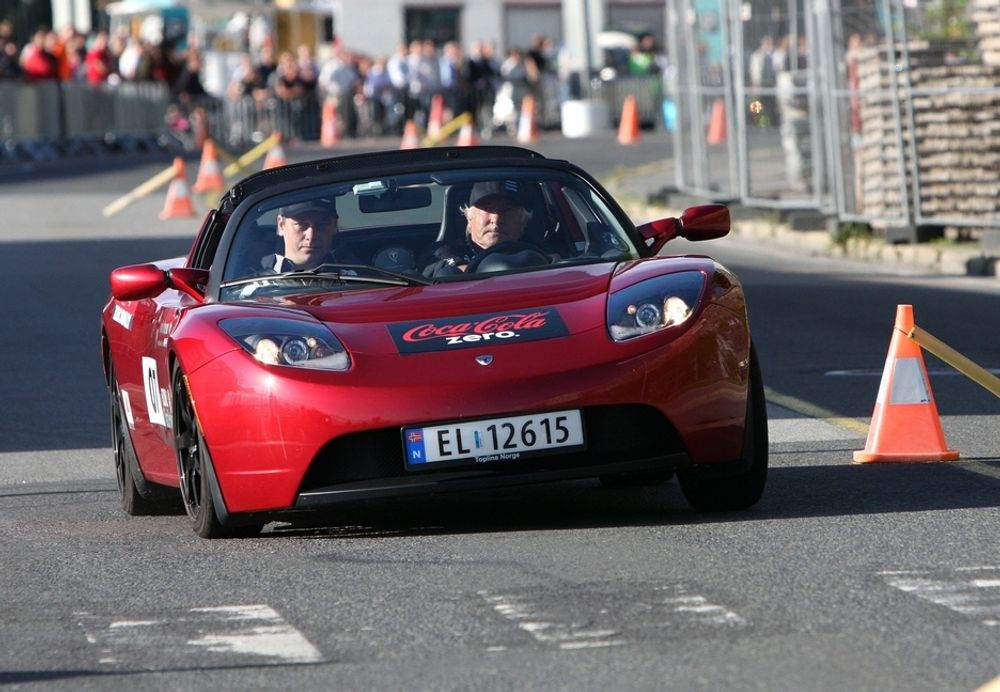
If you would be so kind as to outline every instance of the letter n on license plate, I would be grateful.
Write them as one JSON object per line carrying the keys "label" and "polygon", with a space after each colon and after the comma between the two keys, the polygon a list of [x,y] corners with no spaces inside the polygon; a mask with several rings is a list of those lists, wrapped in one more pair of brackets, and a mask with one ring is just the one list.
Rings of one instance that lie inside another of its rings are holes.
{"label": "letter n on license plate", "polygon": [[411,470],[424,469],[449,462],[478,463],[497,463],[516,460],[531,456],[585,448],[585,440],[581,412],[577,410],[561,411],[469,421],[426,427],[407,427],[402,430],[406,465]]}

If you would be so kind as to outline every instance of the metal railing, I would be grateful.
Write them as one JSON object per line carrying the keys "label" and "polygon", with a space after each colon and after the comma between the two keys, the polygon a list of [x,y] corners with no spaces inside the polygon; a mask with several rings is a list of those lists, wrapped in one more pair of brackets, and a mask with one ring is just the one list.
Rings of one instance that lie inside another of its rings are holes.
{"label": "metal railing", "polygon": [[668,0],[670,58],[677,75],[667,94],[676,102],[675,183],[680,190],[701,196],[778,209],[809,209],[880,228],[933,226],[1000,227],[1000,89],[1000,58],[988,46],[1000,39],[996,26],[963,17],[945,18],[947,39],[938,38],[929,13],[920,14],[918,4],[894,0],[843,3],[839,0],[785,0],[774,4],[764,16],[754,16],[750,5],[739,0]]}

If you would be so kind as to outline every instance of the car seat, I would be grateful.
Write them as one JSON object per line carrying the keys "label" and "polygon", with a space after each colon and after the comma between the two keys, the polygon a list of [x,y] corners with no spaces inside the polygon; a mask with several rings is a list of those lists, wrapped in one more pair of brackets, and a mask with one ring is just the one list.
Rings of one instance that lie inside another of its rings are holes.
{"label": "car seat", "polygon": [[467,222],[462,210],[467,205],[471,191],[472,183],[459,183],[448,186],[444,192],[443,205],[444,210],[440,229],[436,241],[437,245],[443,243],[458,246],[464,242],[467,226]]}
{"label": "car seat", "polygon": [[274,223],[258,223],[240,230],[235,239],[236,244],[230,256],[230,262],[226,270],[226,278],[231,279],[263,273],[261,261],[265,256],[281,252],[282,244]]}

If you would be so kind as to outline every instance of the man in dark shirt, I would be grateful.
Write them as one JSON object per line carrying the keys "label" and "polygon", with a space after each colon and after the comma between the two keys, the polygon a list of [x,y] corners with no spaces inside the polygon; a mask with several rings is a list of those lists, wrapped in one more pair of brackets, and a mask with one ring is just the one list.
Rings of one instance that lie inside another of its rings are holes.
{"label": "man in dark shirt", "polygon": [[284,273],[289,271],[314,269],[324,263],[357,263],[344,249],[333,249],[334,238],[338,231],[338,217],[335,198],[321,198],[280,207],[277,217],[277,233],[283,238],[284,254],[267,254],[260,262],[264,273]]}
{"label": "man in dark shirt", "polygon": [[461,210],[467,221],[465,242],[455,245],[445,243],[432,248],[432,262],[424,269],[423,274],[428,277],[436,277],[456,275],[467,270],[468,266],[479,255],[502,242],[521,241],[529,215],[520,197],[520,185],[515,181],[491,181],[477,183],[472,187],[468,205]]}

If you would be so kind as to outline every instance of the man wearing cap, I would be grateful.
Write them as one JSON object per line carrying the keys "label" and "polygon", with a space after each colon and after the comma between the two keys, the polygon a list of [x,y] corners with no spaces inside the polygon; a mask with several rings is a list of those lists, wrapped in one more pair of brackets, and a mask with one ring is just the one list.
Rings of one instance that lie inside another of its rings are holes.
{"label": "man wearing cap", "polygon": [[473,184],[468,205],[462,209],[467,222],[465,243],[457,247],[445,243],[432,250],[434,261],[424,269],[423,274],[429,278],[454,275],[466,270],[469,264],[481,253],[502,242],[520,241],[524,233],[529,214],[519,196],[519,184],[515,181],[490,181]]}
{"label": "man wearing cap", "polygon": [[260,261],[264,273],[283,273],[298,270],[310,270],[326,263],[356,264],[355,259],[342,249],[333,249],[333,242],[338,230],[338,217],[335,200],[331,198],[322,198],[281,206],[277,216],[277,233],[283,238],[284,254],[268,254]]}

